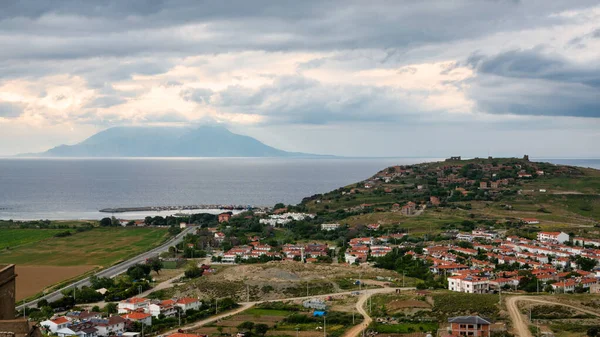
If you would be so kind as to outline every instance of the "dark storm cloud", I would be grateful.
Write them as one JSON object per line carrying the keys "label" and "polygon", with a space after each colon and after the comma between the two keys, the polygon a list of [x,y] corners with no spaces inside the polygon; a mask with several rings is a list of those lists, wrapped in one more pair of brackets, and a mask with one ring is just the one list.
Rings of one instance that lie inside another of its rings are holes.
{"label": "dark storm cloud", "polygon": [[468,63],[472,65],[477,72],[477,78],[471,81],[470,96],[475,99],[479,107],[487,112],[505,114],[564,116],[587,117],[600,117],[600,62],[592,63],[576,64],[558,56],[546,55],[539,50],[513,50],[489,57],[478,55],[470,57]]}
{"label": "dark storm cloud", "polygon": [[548,56],[543,54],[537,50],[515,50],[506,52],[487,58],[481,58],[475,61],[471,57],[471,61],[479,73],[487,74],[491,74],[504,77],[518,78],[541,79],[549,81],[558,82],[577,83],[596,88],[600,88],[600,61],[595,64],[587,63],[583,65],[574,64],[563,58],[556,56]]}
{"label": "dark storm cloud", "polygon": [[23,106],[6,102],[0,102],[0,118],[12,118],[20,116],[23,112]]}
{"label": "dark storm cloud", "polygon": [[[159,53],[184,54],[213,53],[247,50],[285,51],[294,50],[330,50],[363,48],[406,49],[422,45],[477,37],[500,31],[513,31],[534,27],[542,23],[556,23],[563,19],[547,15],[565,9],[574,9],[596,3],[588,0],[573,2],[530,1],[523,3],[508,1],[431,1],[427,2],[409,1],[291,1],[198,1],[194,0],[132,1],[14,0],[0,4],[0,42],[4,47],[0,52],[0,59],[67,59],[106,56],[120,57]],[[198,24],[201,31],[186,31],[184,26]]]}

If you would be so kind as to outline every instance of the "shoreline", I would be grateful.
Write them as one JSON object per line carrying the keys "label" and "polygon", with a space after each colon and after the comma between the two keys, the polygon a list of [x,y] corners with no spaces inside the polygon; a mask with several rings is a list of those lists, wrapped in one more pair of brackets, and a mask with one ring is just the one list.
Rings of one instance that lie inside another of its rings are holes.
{"label": "shoreline", "polygon": [[[35,221],[39,220],[62,221],[80,221],[94,220],[96,221],[106,217],[114,216],[118,218],[124,218],[128,220],[142,220],[147,216],[173,216],[176,214],[182,214],[189,215],[201,213],[218,214],[224,211],[220,209],[202,209],[200,213],[198,210],[181,210],[159,211],[149,211],[122,213],[102,213],[96,210],[94,211],[76,211],[70,212],[66,211],[62,212],[15,212],[13,213],[0,211],[0,220],[6,221],[10,220],[17,221]],[[235,214],[242,212],[240,210],[228,210]]]}

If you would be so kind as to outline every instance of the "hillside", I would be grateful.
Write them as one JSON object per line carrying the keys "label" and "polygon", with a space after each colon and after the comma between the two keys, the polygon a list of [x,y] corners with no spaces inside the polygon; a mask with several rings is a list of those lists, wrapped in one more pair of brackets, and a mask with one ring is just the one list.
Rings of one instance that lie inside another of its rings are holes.
{"label": "hillside", "polygon": [[315,156],[309,154],[288,152],[268,146],[251,137],[235,134],[223,127],[217,126],[202,126],[197,128],[155,127],[115,127],[102,131],[75,145],[60,145],[40,154],[29,154],[25,156],[66,157],[298,157]]}
{"label": "hillside", "polygon": [[[595,231],[594,227],[600,220],[600,170],[558,165],[515,158],[489,158],[487,159],[458,160],[389,167],[379,172],[367,180],[324,194],[315,195],[303,200],[301,206],[309,212],[333,215],[342,222],[354,226],[376,223],[403,228],[416,234],[433,233],[451,229],[460,229],[465,223],[469,227],[481,225],[531,232],[538,230]],[[539,223],[526,224],[523,219],[535,218]]]}

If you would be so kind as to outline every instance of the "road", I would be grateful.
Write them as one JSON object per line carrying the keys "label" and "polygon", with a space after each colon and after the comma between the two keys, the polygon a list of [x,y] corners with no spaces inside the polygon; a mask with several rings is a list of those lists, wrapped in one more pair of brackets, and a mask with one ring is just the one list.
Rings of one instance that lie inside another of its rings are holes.
{"label": "road", "polygon": [[563,303],[540,299],[535,297],[527,296],[511,296],[506,301],[506,305],[510,315],[515,335],[521,337],[533,337],[528,327],[529,322],[526,319],[524,315],[520,312],[517,303],[523,301],[534,302],[543,304],[558,305],[568,307],[576,310],[582,312],[600,317],[600,313]]}
{"label": "road", "polygon": [[[240,303],[240,307],[233,310],[222,313],[185,326],[162,333],[162,335],[169,335],[178,331],[178,329],[182,329],[186,331],[193,330],[203,326],[240,313],[258,304],[272,302],[292,301],[319,298],[325,298],[330,296],[349,295],[357,291],[348,291],[346,292],[342,292],[318,295],[288,298]],[[394,293],[396,289],[400,289],[403,291],[416,289],[413,286],[408,288],[382,288],[364,290],[362,291],[357,304],[357,311],[362,314],[364,318],[363,322],[353,327],[348,331],[358,331],[352,335],[347,332],[343,337],[353,337],[358,335],[372,320],[363,308],[365,302],[372,294],[390,293]]]}
{"label": "road", "polygon": [[[182,242],[183,238],[192,231],[196,229],[195,227],[191,227],[185,229],[176,236],[163,244],[128,260],[107,268],[95,274],[98,277],[107,277],[111,278],[125,272],[130,267],[138,263],[143,262],[147,259],[155,256],[162,252],[167,251],[168,248]],[[21,311],[25,307],[29,308],[36,306],[38,301],[45,299],[49,302],[55,301],[63,297],[62,292],[64,290],[71,289],[74,287],[90,286],[89,277],[87,277],[41,297],[35,300],[28,302],[17,307],[17,311]]]}

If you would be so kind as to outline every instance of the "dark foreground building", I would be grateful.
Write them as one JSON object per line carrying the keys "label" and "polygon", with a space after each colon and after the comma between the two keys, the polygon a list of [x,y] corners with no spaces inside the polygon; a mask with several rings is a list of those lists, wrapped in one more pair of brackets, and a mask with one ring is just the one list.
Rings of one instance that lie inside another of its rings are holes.
{"label": "dark foreground building", "polygon": [[0,337],[41,337],[41,333],[38,328],[25,319],[21,318],[15,318],[15,302],[16,282],[15,265],[0,265]]}

